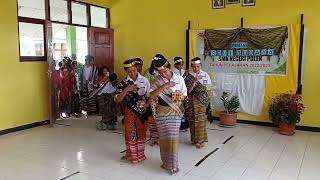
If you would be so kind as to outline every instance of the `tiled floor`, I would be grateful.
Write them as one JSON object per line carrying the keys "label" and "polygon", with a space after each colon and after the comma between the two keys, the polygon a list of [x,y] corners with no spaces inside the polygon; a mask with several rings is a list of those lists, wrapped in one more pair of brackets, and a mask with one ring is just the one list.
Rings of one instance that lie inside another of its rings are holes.
{"label": "tiled floor", "polygon": [[[121,161],[121,151],[125,150],[121,129],[115,133],[111,131],[99,132],[94,129],[95,117],[84,120],[64,120],[58,122],[69,126],[58,125],[54,128],[41,127],[6,135],[0,137],[0,180],[119,180],[123,179],[134,180],[161,180],[172,179],[195,180],[285,180],[320,180],[320,133],[297,131],[293,137],[280,136],[273,128],[247,125],[240,125],[235,128],[221,128],[214,124],[208,124],[209,142],[204,149],[198,150],[189,143],[189,132],[181,133],[181,140],[179,152],[180,172],[175,175],[170,175],[161,169],[159,147],[153,147],[147,146],[146,150],[147,160],[140,164],[134,165]],[[216,148],[220,148],[197,167],[194,166],[204,157]],[[222,143],[231,136],[235,136],[224,144]]]}

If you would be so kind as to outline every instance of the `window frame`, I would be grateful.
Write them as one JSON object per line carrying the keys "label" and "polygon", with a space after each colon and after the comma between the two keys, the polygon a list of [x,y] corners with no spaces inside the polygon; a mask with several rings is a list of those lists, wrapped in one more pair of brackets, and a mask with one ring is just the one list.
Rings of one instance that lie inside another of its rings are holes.
{"label": "window frame", "polygon": [[47,12],[48,10],[48,16],[45,16],[47,17],[45,18],[53,23],[57,23],[66,24],[64,23],[68,24],[72,24],[72,18],[71,5],[71,1],[73,0],[61,0],[63,1],[67,1],[67,20],[68,18],[67,22],[52,20],[51,17],[51,13],[50,0],[43,0],[46,1],[47,6],[46,7],[45,11]]}
{"label": "window frame", "polygon": [[[18,29],[19,53],[20,62],[33,61],[47,61],[47,50],[46,31],[45,20],[39,19],[30,18],[22,17],[18,17]],[[20,40],[20,28],[19,24],[20,22],[25,23],[42,25],[43,29],[43,35],[44,51],[44,55],[42,56],[21,56],[20,45],[21,41]]]}
{"label": "window frame", "polygon": [[[43,0],[45,3],[45,19],[38,19],[27,17],[25,17],[19,16],[19,7],[18,0],[16,0],[17,9],[18,29],[18,36],[19,56],[20,62],[26,62],[43,61],[47,61],[48,40],[47,33],[47,29],[46,22],[61,24],[69,25],[88,28],[93,27],[91,24],[91,16],[90,7],[92,6],[100,8],[106,9],[106,22],[107,26],[106,29],[110,29],[111,21],[110,12],[110,8],[103,7],[101,6],[88,3],[79,1],[80,0],[64,0],[67,1],[68,15],[68,22],[52,21],[51,19],[50,0]],[[39,24],[43,25],[44,39],[44,56],[21,56],[20,47],[20,31],[19,22],[23,22],[33,24]],[[87,6],[86,7],[87,20],[87,24],[85,25],[80,24],[76,24],[72,22],[72,2]],[[88,49],[90,49],[90,44],[88,39]],[[88,37],[89,39],[89,30],[88,32]],[[100,27],[96,27],[97,28],[102,28]]]}
{"label": "window frame", "polygon": [[100,6],[94,5],[90,5],[90,3],[87,7],[87,11],[89,12],[88,18],[90,18],[89,20],[90,24],[90,27],[101,28],[103,27],[92,26],[91,20],[91,6],[93,7],[102,8],[106,10],[106,25],[107,25],[106,29],[110,29],[110,23],[111,25],[110,21],[111,23],[110,18],[111,20],[110,15],[110,10],[109,8],[105,8]]}
{"label": "window frame", "polygon": [[[86,3],[73,0],[71,0],[70,3],[70,9],[67,10],[69,10],[69,14],[71,15],[70,19],[70,23],[75,26],[84,26],[89,27],[91,26],[91,19],[89,20],[88,18],[92,17],[91,16],[90,11],[88,11],[88,8],[90,8],[90,5]],[[86,16],[87,20],[86,25],[73,23],[72,8],[72,3],[74,3],[82,5],[86,7]]]}

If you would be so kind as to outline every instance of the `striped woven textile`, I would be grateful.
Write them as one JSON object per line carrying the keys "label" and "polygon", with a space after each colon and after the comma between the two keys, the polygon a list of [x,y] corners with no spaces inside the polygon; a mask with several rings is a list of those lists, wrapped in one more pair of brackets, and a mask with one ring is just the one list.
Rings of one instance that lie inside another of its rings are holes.
{"label": "striped woven textile", "polygon": [[194,117],[189,119],[190,127],[191,141],[196,144],[198,143],[202,144],[200,143],[208,142],[207,132],[206,128],[207,118],[206,109],[206,105],[202,104],[196,97],[192,96],[193,97],[190,97],[188,109],[189,116],[192,115],[190,116]]}
{"label": "striped woven textile", "polygon": [[82,91],[81,94],[81,99],[85,99],[81,102],[82,110],[86,111],[90,114],[96,114],[98,113],[98,109],[97,105],[98,107],[97,97],[95,96],[91,98],[86,98],[89,96],[90,92],[86,91]]}
{"label": "striped woven textile", "polygon": [[178,116],[178,113],[175,111],[169,106],[162,106],[158,104],[158,105],[156,109],[156,122],[157,128],[159,135],[159,139],[160,151],[161,159],[163,163],[163,167],[168,170],[178,171],[178,153],[179,139],[179,135],[181,120],[181,116]]}
{"label": "striped woven textile", "polygon": [[146,159],[146,157],[144,153],[145,149],[146,137],[146,132],[148,128],[148,122],[142,123],[134,112],[130,109],[126,107],[125,109],[124,120],[125,141],[126,146],[127,148],[125,157],[133,163],[137,163]]}
{"label": "striped woven textile", "polygon": [[151,143],[158,143],[159,139],[159,137],[156,125],[155,119],[152,117],[150,117],[149,125],[149,129],[150,133]]}

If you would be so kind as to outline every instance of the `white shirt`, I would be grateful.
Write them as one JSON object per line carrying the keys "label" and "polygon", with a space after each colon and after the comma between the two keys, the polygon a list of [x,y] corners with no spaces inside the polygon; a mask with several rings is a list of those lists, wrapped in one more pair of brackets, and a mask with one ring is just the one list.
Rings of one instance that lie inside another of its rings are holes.
{"label": "white shirt", "polygon": [[99,95],[104,94],[102,93],[106,93],[110,94],[115,92],[116,91],[116,87],[113,86],[111,82],[108,82],[105,86],[98,94]]}
{"label": "white shirt", "polygon": [[184,69],[178,70],[178,69],[174,67],[173,69],[172,67],[172,72],[173,72],[181,76],[183,76],[185,72],[185,70]]}
{"label": "white shirt", "polygon": [[90,77],[90,72],[91,74],[92,68],[94,66],[90,66],[88,67],[89,66],[84,66],[84,76],[86,81],[88,81]]}
{"label": "white shirt", "polygon": [[149,96],[150,90],[150,83],[148,79],[143,76],[139,73],[137,78],[135,82],[130,76],[127,76],[126,81],[133,81],[134,83],[138,88],[138,94],[141,96],[145,96],[143,95]]}
{"label": "white shirt", "polygon": [[[175,73],[172,73],[173,75],[171,79],[170,78],[170,82],[172,82],[176,83],[174,84],[176,85],[170,88],[173,92],[177,91],[181,91],[185,97],[186,95],[187,97],[187,90],[184,79],[183,78],[183,77]],[[163,79],[165,83],[169,82],[166,78],[163,78]],[[160,78],[162,78],[161,76]]]}
{"label": "white shirt", "polygon": [[209,74],[201,70],[199,70],[201,71],[197,74],[193,72],[189,73],[195,77],[197,77],[199,74],[202,78],[198,81],[203,85],[212,85],[212,82],[210,77]]}

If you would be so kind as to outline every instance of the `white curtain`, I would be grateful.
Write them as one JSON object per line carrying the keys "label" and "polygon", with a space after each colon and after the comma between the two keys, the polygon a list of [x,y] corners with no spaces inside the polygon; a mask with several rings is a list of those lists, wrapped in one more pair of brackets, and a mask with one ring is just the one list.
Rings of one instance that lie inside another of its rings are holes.
{"label": "white curtain", "polygon": [[220,99],[223,92],[224,91],[231,93],[233,95],[239,96],[240,106],[239,111],[256,116],[260,115],[263,109],[263,105],[265,92],[265,76],[261,75],[241,74],[228,74],[220,73],[214,75],[215,86],[213,102],[213,108],[217,110],[223,110],[223,105]]}

